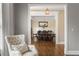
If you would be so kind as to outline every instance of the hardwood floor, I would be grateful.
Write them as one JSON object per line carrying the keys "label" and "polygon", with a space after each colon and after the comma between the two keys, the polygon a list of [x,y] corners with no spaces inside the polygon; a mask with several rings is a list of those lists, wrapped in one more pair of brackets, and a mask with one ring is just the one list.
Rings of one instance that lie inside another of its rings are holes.
{"label": "hardwood floor", "polygon": [[39,56],[63,56],[64,54],[64,44],[59,44],[55,45],[55,43],[50,41],[41,41],[34,43],[36,48],[37,48]]}

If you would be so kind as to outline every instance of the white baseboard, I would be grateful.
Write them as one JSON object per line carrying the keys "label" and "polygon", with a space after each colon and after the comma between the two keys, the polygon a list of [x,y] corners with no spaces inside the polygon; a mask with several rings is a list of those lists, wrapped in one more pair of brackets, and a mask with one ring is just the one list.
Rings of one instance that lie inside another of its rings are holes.
{"label": "white baseboard", "polygon": [[79,51],[66,51],[65,55],[79,55]]}
{"label": "white baseboard", "polygon": [[61,42],[57,42],[56,44],[64,44],[64,42],[62,40]]}

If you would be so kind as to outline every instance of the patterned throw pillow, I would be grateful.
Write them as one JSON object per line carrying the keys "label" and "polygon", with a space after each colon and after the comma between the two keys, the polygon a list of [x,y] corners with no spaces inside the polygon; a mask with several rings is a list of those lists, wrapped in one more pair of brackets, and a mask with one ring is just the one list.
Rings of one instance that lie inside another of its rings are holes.
{"label": "patterned throw pillow", "polygon": [[22,55],[27,52],[29,51],[29,49],[27,45],[25,44],[22,44],[18,45],[12,45],[12,48],[15,50],[21,51],[20,52]]}
{"label": "patterned throw pillow", "polygon": [[16,38],[18,37],[7,37],[8,41],[10,44],[11,45],[17,45],[21,43],[22,42],[18,39]]}

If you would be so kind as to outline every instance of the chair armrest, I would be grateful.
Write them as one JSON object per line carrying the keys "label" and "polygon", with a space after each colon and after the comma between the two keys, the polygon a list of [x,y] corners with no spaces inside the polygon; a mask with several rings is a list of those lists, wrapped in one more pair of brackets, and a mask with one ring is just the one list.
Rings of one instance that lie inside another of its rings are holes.
{"label": "chair armrest", "polygon": [[28,46],[32,53],[35,53],[33,54],[38,55],[37,49],[36,49],[35,45],[28,45]]}
{"label": "chair armrest", "polygon": [[10,51],[10,56],[21,56],[21,55],[20,51],[16,51],[18,50],[14,51]]}
{"label": "chair armrest", "polygon": [[28,45],[29,48],[32,49],[30,48],[35,48],[35,46],[33,45]]}

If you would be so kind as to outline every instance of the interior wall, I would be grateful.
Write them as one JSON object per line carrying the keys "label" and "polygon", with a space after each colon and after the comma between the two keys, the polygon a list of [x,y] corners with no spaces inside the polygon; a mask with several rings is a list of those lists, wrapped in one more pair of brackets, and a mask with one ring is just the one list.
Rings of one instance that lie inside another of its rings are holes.
{"label": "interior wall", "polygon": [[59,10],[58,17],[58,42],[63,43],[64,43],[64,10],[60,11]]}
{"label": "interior wall", "polygon": [[3,41],[2,36],[2,4],[0,2],[0,54],[1,56],[2,46],[2,39]]}
{"label": "interior wall", "polygon": [[[33,34],[36,34],[38,30],[52,30],[55,34],[55,23],[56,25],[55,21],[55,17],[51,16],[50,18],[50,16],[46,17],[47,16],[43,17],[45,16],[35,16],[33,17],[32,18],[32,28]],[[47,21],[48,23],[48,27],[45,28],[39,27],[39,21]]]}
{"label": "interior wall", "polygon": [[14,11],[15,15],[14,13],[15,17],[15,34],[17,35],[24,34],[25,36],[25,41],[27,42],[29,40],[28,37],[28,19],[29,21],[28,16],[28,5],[23,3],[17,3],[19,4],[14,4]]}
{"label": "interior wall", "polygon": [[67,25],[67,32],[68,30],[67,35],[67,51],[70,51],[72,53],[69,53],[74,55],[78,53],[79,56],[79,4],[68,4],[68,6],[67,11],[68,9],[67,16],[68,14],[67,18],[68,16]]}

